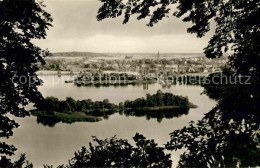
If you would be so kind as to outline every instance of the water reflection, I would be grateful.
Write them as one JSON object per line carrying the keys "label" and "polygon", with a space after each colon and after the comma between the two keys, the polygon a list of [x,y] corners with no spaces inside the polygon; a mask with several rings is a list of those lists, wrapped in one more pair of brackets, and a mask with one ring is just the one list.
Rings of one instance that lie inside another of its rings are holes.
{"label": "water reflection", "polygon": [[[114,87],[75,87],[73,83],[67,84],[63,82],[58,83],[57,77],[49,76],[44,77],[44,85],[39,88],[44,97],[50,96],[54,96],[64,101],[68,96],[78,100],[92,99],[94,101],[101,101],[108,98],[111,103],[119,103],[128,100],[133,100],[137,98],[144,97],[147,93],[154,94],[160,89],[164,92],[169,92],[178,95],[187,96],[192,103],[198,105],[198,108],[191,108],[187,114],[180,115],[179,118],[164,118],[159,124],[156,118],[151,117],[149,121],[144,117],[131,116],[121,115],[117,113],[109,116],[109,118],[101,121],[92,123],[86,122],[80,122],[71,124],[61,123],[62,122],[56,123],[54,127],[44,126],[42,124],[37,124],[37,118],[33,116],[24,118],[15,118],[15,120],[22,126],[14,130],[14,136],[8,139],[8,143],[13,144],[18,148],[17,155],[15,155],[13,159],[21,153],[26,153],[27,159],[31,161],[36,167],[42,167],[43,164],[51,164],[55,167],[68,161],[68,159],[72,158],[75,151],[88,144],[92,141],[92,136],[96,136],[101,139],[109,138],[116,135],[120,138],[128,139],[132,143],[132,138],[137,132],[142,134],[148,138],[153,138],[162,147],[170,138],[169,133],[189,125],[188,123],[192,120],[196,121],[201,119],[203,115],[214,107],[216,102],[205,95],[201,95],[203,88],[199,86],[173,86],[170,88],[162,88],[162,86],[158,84],[150,84],[148,90],[144,90],[142,85],[140,86]],[[173,167],[177,166],[178,159],[181,152],[177,151],[178,152],[172,152]],[[56,83],[52,84],[53,78]],[[48,123],[51,121],[45,121],[45,124]],[[168,113],[164,114],[168,117]]]}
{"label": "water reflection", "polygon": [[144,83],[143,85],[143,89],[146,90],[150,89],[149,88],[149,84],[148,83]]}
{"label": "water reflection", "polygon": [[150,111],[138,110],[128,110],[122,111],[120,112],[121,116],[123,113],[125,116],[129,116],[144,117],[148,120],[151,120],[149,119],[153,118],[157,119],[157,122],[160,123],[161,123],[164,118],[168,119],[177,118],[178,118],[183,115],[187,115],[189,112],[189,108],[179,108],[177,109],[172,109],[154,110]]}
{"label": "water reflection", "polygon": [[40,124],[41,124],[45,126],[54,127],[57,123],[61,122],[59,119],[51,117],[45,116],[37,116],[37,123]]}
{"label": "water reflection", "polygon": [[[180,116],[184,115],[188,115],[189,111],[189,108],[181,108],[179,109],[172,109],[154,110],[150,111],[138,110],[129,110],[119,111],[119,114],[127,116],[144,117],[147,119],[145,120],[150,120],[151,118],[156,119],[158,123],[161,123],[164,118],[169,119],[182,117]],[[37,122],[38,124],[42,124],[44,126],[53,127],[58,123],[62,122],[63,123],[71,124],[77,122],[68,122],[60,120],[60,119],[49,116],[37,116]],[[103,115],[103,119],[107,120],[109,119],[109,115],[105,115],[104,117]],[[91,121],[84,121],[87,122],[93,122]],[[113,114],[115,113],[110,113]]]}

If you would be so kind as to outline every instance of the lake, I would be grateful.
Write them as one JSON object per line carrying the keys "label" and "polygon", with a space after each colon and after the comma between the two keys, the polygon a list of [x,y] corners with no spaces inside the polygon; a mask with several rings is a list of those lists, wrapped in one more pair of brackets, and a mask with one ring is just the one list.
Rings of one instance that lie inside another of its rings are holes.
{"label": "lake", "polygon": [[[53,127],[44,126],[37,123],[36,117],[16,118],[15,119],[21,126],[17,129],[14,130],[14,136],[8,139],[8,143],[13,144],[18,148],[15,158],[22,153],[26,153],[27,159],[34,164],[35,167],[40,167],[44,164],[52,165],[56,166],[60,164],[68,163],[68,160],[72,158],[75,151],[79,150],[83,146],[87,146],[92,140],[92,136],[96,136],[101,139],[108,138],[116,135],[120,138],[128,139],[132,144],[133,142],[132,137],[138,132],[148,138],[153,139],[161,146],[171,139],[170,138],[169,134],[175,130],[187,125],[191,120],[195,121],[202,118],[204,114],[213,108],[216,102],[205,95],[201,95],[204,89],[200,86],[184,86],[176,85],[169,88],[162,88],[162,86],[158,84],[150,84],[147,90],[142,86],[137,86],[101,87],[77,87],[72,84],[65,84],[64,82],[68,77],[59,78],[55,76],[42,76],[44,83],[39,89],[45,97],[48,96],[54,96],[60,99],[64,99],[67,97],[72,97],[77,100],[87,99],[91,99],[95,101],[106,99],[113,103],[118,103],[127,100],[133,100],[137,98],[144,97],[147,93],[154,94],[159,88],[164,92],[170,92],[177,95],[187,96],[192,103],[199,107],[195,109],[190,109],[189,113],[178,118],[168,119],[163,119],[160,123],[155,119],[148,120],[144,117],[127,116],[123,115],[115,114],[104,120],[94,123],[74,123],[72,124],[58,123]],[[178,164],[179,154],[183,151],[171,152],[173,161],[174,168]],[[30,105],[27,109],[31,109]]]}

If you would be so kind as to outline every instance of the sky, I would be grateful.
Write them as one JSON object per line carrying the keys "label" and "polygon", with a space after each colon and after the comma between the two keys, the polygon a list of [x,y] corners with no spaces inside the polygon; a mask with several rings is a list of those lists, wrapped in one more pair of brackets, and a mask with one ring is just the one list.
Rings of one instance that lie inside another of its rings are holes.
{"label": "sky", "polygon": [[132,16],[128,24],[122,24],[123,17],[112,19],[106,19],[102,21],[97,21],[96,17],[98,9],[103,4],[97,0],[43,0],[46,6],[45,10],[51,14],[53,19],[52,27],[48,30],[46,39],[35,40],[34,43],[44,49],[48,49],[52,52],[70,52],[74,51],[85,52],[112,53],[155,53],[159,51],[162,53],[202,53],[208,42],[213,32],[209,32],[204,38],[197,38],[195,34],[191,34],[187,33],[187,28],[191,26],[191,23],[186,23],[179,19],[172,16],[163,19],[163,20],[152,27],[147,27],[146,25],[149,20],[145,19],[140,21],[136,20],[136,16]]}

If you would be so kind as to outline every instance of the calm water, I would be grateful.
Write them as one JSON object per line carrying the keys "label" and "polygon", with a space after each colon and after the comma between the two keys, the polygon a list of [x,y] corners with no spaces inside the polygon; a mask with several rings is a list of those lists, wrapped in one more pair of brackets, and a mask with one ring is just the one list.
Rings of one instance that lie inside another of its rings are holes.
{"label": "calm water", "polygon": [[[44,126],[36,122],[36,117],[18,118],[15,119],[21,126],[14,131],[14,136],[9,139],[8,142],[15,145],[19,149],[16,154],[26,153],[27,159],[34,164],[35,167],[42,167],[43,164],[47,164],[56,166],[63,163],[68,163],[67,161],[72,158],[75,151],[79,150],[82,146],[86,146],[92,140],[92,136],[96,136],[99,138],[108,138],[116,135],[120,138],[128,139],[131,143],[133,142],[132,138],[137,132],[142,134],[148,138],[154,138],[156,142],[163,146],[170,138],[169,133],[188,124],[189,121],[193,120],[195,121],[202,118],[203,114],[209,111],[215,105],[215,101],[210,99],[205,95],[201,95],[203,88],[199,86],[174,86],[164,89],[158,84],[149,85],[149,89],[147,90],[143,89],[143,86],[111,87],[102,87],[98,88],[92,87],[77,87],[72,84],[66,84],[61,81],[60,82],[58,77],[50,76],[44,76],[43,79],[45,83],[39,88],[44,96],[54,96],[60,99],[64,99],[69,96],[79,100],[86,99],[98,100],[109,99],[110,102],[117,103],[127,100],[127,99],[132,100],[140,97],[144,97],[147,93],[154,94],[159,88],[164,92],[170,92],[177,95],[187,96],[192,103],[198,105],[198,108],[190,110],[188,115],[183,115],[179,118],[167,119],[163,119],[161,123],[158,123],[156,119],[147,120],[143,117],[126,116],[117,114],[110,116],[109,119],[94,123],[77,123],[69,124],[59,123],[52,127]],[[181,151],[177,152],[171,152],[173,161],[173,166],[175,167],[178,161],[179,155]]]}

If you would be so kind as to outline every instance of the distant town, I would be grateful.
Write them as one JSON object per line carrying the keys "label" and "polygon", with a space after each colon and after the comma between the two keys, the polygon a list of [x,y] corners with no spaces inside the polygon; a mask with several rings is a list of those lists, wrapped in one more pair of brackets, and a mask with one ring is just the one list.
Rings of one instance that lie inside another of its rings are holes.
{"label": "distant town", "polygon": [[85,52],[69,52],[65,53],[55,53],[51,56],[46,58],[46,64],[40,67],[39,74],[60,74],[58,75],[66,74],[103,73],[120,73],[143,76],[156,77],[160,74],[166,75],[189,74],[206,74],[218,72],[221,72],[227,61],[227,57],[220,58],[216,59],[210,59],[206,58],[203,54],[170,54],[157,53],[153,54],[104,54]]}

